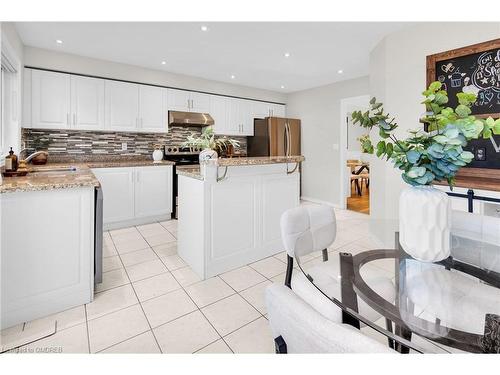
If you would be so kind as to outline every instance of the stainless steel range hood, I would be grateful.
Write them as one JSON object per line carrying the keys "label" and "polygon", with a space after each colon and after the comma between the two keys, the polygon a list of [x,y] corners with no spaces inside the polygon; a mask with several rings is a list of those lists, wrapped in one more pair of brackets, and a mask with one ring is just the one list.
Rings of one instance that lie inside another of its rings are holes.
{"label": "stainless steel range hood", "polygon": [[210,114],[206,113],[185,112],[179,111],[169,111],[169,125],[177,125],[199,127],[214,125],[214,121]]}

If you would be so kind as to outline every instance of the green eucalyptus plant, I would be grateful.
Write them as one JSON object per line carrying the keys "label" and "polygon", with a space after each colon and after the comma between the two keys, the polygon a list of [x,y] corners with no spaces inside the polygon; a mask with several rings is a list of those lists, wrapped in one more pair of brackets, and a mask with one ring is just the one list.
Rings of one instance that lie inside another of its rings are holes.
{"label": "green eucalyptus plant", "polygon": [[369,154],[373,154],[374,152],[374,148],[371,141],[369,134],[364,134],[366,135],[363,135],[357,139],[360,143],[361,147],[361,152],[364,153]]}
{"label": "green eucalyptus plant", "polygon": [[[356,111],[352,114],[353,123],[368,129],[377,127],[381,138],[376,147],[376,156],[392,161],[395,168],[402,170],[402,177],[405,182],[413,186],[431,185],[433,181],[441,181],[446,180],[450,186],[454,186],[455,176],[459,169],[472,161],[473,154],[463,149],[470,140],[481,137],[488,138],[495,134],[500,134],[500,119],[495,120],[490,117],[484,120],[475,118],[471,113],[471,107],[477,99],[475,94],[462,92],[457,94],[458,104],[455,109],[445,106],[448,102],[447,92],[443,90],[441,82],[434,82],[423,92],[426,111],[420,122],[427,124],[427,131],[421,130],[409,130],[410,136],[400,141],[393,132],[399,127],[394,118],[384,111],[382,103],[378,103],[374,97],[370,100],[370,108],[366,112]],[[364,141],[365,147],[369,148],[367,144],[372,142],[368,139]]]}
{"label": "green eucalyptus plant", "polygon": [[239,141],[225,137],[216,137],[213,129],[211,126],[203,129],[202,134],[198,137],[196,137],[192,134],[188,136],[186,142],[183,143],[183,147],[190,147],[204,149],[211,149],[220,152],[227,149],[230,145],[234,147],[239,147]]}

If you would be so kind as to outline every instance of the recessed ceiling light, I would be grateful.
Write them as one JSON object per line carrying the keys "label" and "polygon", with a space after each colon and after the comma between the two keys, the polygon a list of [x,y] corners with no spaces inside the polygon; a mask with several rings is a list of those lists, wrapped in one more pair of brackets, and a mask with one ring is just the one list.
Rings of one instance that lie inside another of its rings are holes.
{"label": "recessed ceiling light", "polygon": [[283,85],[281,85],[281,89],[284,89],[286,87]]}
{"label": "recessed ceiling light", "polygon": [[204,31],[205,32],[209,30],[208,26],[204,25],[201,26],[201,31]]}
{"label": "recessed ceiling light", "polygon": [[235,79],[236,78],[235,75],[231,75],[231,79]]}
{"label": "recessed ceiling light", "polygon": [[342,74],[343,72],[343,70],[341,69],[337,71],[338,74]]}
{"label": "recessed ceiling light", "polygon": [[289,56],[290,58],[290,54],[291,53],[288,52],[284,53],[284,57],[288,58]]}
{"label": "recessed ceiling light", "polygon": [[166,65],[166,61],[162,61],[161,63],[162,65]]}
{"label": "recessed ceiling light", "polygon": [[58,44],[62,44],[64,42],[62,40],[58,39],[57,38],[55,42]]}

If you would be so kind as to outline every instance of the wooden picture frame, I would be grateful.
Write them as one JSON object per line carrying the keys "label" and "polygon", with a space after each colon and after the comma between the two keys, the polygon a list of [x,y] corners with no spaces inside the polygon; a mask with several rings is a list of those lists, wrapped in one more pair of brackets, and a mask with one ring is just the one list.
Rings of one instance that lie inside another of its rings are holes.
{"label": "wooden picture frame", "polygon": [[[469,55],[484,52],[493,49],[500,48],[500,38],[476,44],[430,55],[426,57],[426,72],[427,70],[426,79],[426,87],[428,87],[432,82],[436,80],[436,72],[435,68],[437,62]],[[476,117],[481,118],[486,118],[490,116],[494,118],[500,118],[500,111],[499,113],[475,114]]]}
{"label": "wooden picture frame", "polygon": [[[456,186],[476,189],[500,191],[500,169],[463,167],[458,173],[456,177]],[[438,62],[465,56],[483,52],[498,48],[500,49],[500,38],[492,40],[431,55],[426,57],[426,72],[427,88],[431,82],[436,81],[436,65]],[[500,111],[499,113],[473,114],[479,118],[486,118],[490,116],[494,118],[500,118]]]}

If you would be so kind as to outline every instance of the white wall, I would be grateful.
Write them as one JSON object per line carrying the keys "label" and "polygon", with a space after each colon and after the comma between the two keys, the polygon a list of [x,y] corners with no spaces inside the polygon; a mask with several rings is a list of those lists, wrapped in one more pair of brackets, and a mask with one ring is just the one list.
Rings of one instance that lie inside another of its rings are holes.
{"label": "white wall", "polygon": [[[287,99],[287,116],[301,119],[302,123],[301,150],[306,159],[303,165],[302,174],[302,197],[331,204],[336,206],[340,205],[340,176],[339,163],[340,151],[339,147],[340,141],[340,101],[344,98],[369,94],[369,82],[368,77],[362,77],[290,94]],[[338,149],[333,149],[335,144]]]}
{"label": "white wall", "polygon": [[[370,53],[370,92],[385,104],[385,109],[395,117],[400,127],[397,137],[405,137],[407,130],[417,128],[421,126],[418,121],[425,109],[420,103],[422,99],[421,93],[426,87],[426,56],[444,51],[494,39],[500,37],[500,23],[421,23],[421,24],[390,34]],[[380,161],[374,161],[371,166],[370,197],[372,223],[376,233],[388,246],[394,236],[394,230],[397,226],[399,192],[404,186],[399,173],[392,168],[392,164]]]}
{"label": "white wall", "polygon": [[220,94],[285,103],[287,94],[215,81],[185,75],[177,74],[125,64],[64,53],[32,47],[24,46],[24,62],[26,66],[57,70],[66,72],[93,75],[102,77],[126,80],[201,91]]}

